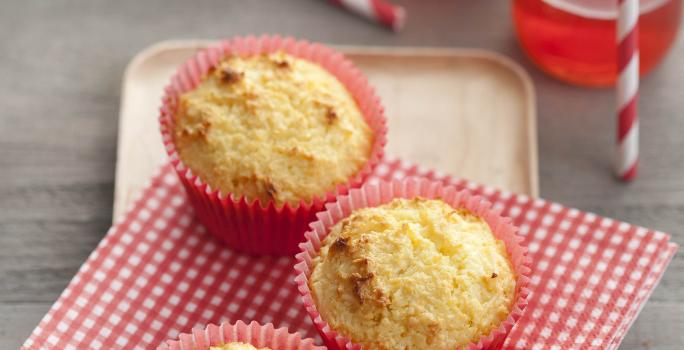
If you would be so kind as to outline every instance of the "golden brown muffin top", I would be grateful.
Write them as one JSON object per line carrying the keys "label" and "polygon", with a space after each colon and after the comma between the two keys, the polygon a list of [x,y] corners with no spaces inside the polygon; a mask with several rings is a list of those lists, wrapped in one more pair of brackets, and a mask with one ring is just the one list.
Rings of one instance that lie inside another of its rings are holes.
{"label": "golden brown muffin top", "polygon": [[485,221],[465,210],[452,208],[442,200],[410,199],[396,199],[385,205],[357,210],[333,226],[313,264],[313,269],[309,284],[318,310],[331,327],[367,350],[376,349],[388,350],[411,349],[450,350],[478,340],[488,334],[507,318],[515,293],[515,277],[503,242],[496,239]]}
{"label": "golden brown muffin top", "polygon": [[258,199],[263,203],[273,200],[278,206],[288,203],[295,205],[303,200],[308,202],[316,196],[320,197],[354,177],[363,167],[369,158],[374,137],[353,97],[343,84],[317,64],[282,53],[242,57],[229,57],[220,62],[195,89],[180,95],[174,133],[174,142],[182,161],[196,174],[213,188],[238,196],[246,196],[249,200]]}

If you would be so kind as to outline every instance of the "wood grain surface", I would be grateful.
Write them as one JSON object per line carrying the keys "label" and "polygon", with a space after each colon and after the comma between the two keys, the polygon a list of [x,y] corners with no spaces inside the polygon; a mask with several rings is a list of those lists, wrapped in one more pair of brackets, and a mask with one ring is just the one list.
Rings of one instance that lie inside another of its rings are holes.
{"label": "wood grain surface", "polygon": [[[521,67],[505,57],[483,50],[455,49],[337,46],[355,65],[364,72],[377,91],[385,108],[388,121],[388,143],[385,148],[387,153],[427,167],[519,193],[538,197],[538,163],[534,90],[529,77]],[[203,41],[165,41],[153,45],[137,54],[128,66],[124,75],[119,122],[116,175],[113,212],[115,219],[127,207],[133,195],[156,171],[160,163],[168,158],[161,141],[157,116],[163,90],[179,66],[200,49],[212,43]]]}
{"label": "wood grain surface", "polygon": [[[641,172],[636,182],[624,185],[612,179],[610,162],[614,136],[614,91],[579,88],[563,84],[537,71],[518,48],[511,25],[509,1],[404,1],[410,14],[405,31],[396,35],[350,15],[320,0],[271,0],[247,1],[213,0],[191,2],[179,0],[119,1],[94,0],[86,1],[53,0],[49,1],[0,1],[0,349],[18,348],[110,226],[111,220],[121,79],[126,65],[135,53],[153,43],[165,39],[217,38],[246,33],[283,33],[335,44],[470,47],[490,49],[507,55],[523,65],[532,76],[537,90],[541,196],[564,204],[672,233],[674,241],[684,245],[684,116],[682,112],[684,69],[684,42],[680,36],[664,63],[641,82]],[[684,343],[684,256],[678,254],[620,349],[676,350]]]}

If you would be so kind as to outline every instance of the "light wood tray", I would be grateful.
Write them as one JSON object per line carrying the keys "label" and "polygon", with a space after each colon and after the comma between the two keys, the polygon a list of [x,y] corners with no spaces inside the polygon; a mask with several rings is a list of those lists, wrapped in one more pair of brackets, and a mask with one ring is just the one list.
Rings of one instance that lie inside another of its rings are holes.
{"label": "light wood tray", "polygon": [[[376,88],[387,110],[389,129],[387,153],[414,162],[455,175],[513,191],[534,196],[538,196],[538,176],[535,99],[531,81],[525,71],[514,62],[497,54],[480,50],[417,48],[353,47],[336,47],[343,52],[365,73]],[[122,212],[132,195],[153,173],[165,157],[158,129],[158,111],[163,89],[178,66],[210,41],[169,41],[156,44],[139,53],[130,63],[124,75],[120,115],[114,210],[114,219]]]}

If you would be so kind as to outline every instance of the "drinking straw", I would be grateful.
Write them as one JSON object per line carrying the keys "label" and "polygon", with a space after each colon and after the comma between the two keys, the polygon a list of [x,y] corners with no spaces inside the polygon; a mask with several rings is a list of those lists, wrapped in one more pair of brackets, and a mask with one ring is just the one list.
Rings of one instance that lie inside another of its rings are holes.
{"label": "drinking straw", "polygon": [[393,4],[384,0],[328,0],[331,2],[351,12],[364,17],[372,21],[387,27],[394,31],[398,31],[404,26],[406,14],[404,8]]}
{"label": "drinking straw", "polygon": [[617,107],[618,113],[616,173],[619,178],[625,181],[633,180],[637,174],[639,143],[639,125],[637,109],[638,97],[639,73],[638,26],[639,13],[638,0],[618,0],[618,12],[616,34],[618,51],[617,58],[618,71],[617,86]]}

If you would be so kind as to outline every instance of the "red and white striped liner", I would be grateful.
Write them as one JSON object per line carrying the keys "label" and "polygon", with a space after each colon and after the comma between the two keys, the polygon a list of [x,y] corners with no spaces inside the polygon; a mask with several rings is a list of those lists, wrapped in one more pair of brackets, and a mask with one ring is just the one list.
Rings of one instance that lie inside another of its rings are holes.
{"label": "red and white striped liner", "polygon": [[618,113],[616,171],[618,177],[626,181],[634,179],[637,173],[639,146],[638,100],[639,70],[638,28],[639,12],[639,0],[618,0],[618,13],[616,29],[616,34],[618,51],[617,58],[618,71],[617,88],[617,105]]}
{"label": "red and white striped liner", "polygon": [[210,324],[204,329],[193,329],[191,334],[185,333],[179,335],[178,340],[170,340],[158,347],[157,350],[209,350],[211,346],[221,345],[234,342],[247,343],[259,348],[266,347],[272,350],[327,350],[323,347],[315,346],[313,339],[308,338],[304,339],[297,333],[289,333],[286,328],[276,328],[270,323],[261,325],[253,321],[248,324],[242,321],[237,321],[234,325],[226,322],[219,325]]}
{"label": "red and white striped liner", "polygon": [[[197,219],[173,167],[167,164],[141,191],[124,216],[120,217],[25,342],[22,349],[150,349],[191,329],[225,321],[250,320],[287,328],[321,344],[321,339],[299,299],[291,257],[254,257],[233,251],[214,238]],[[386,159],[376,167],[368,183],[419,176],[482,196],[518,227],[532,263],[527,308],[506,338],[504,349],[613,349],[617,347],[665,271],[677,248],[664,233],[630,225],[539,199],[535,199],[456,178],[402,161]]]}
{"label": "red and white striped liner", "polygon": [[414,198],[418,196],[430,199],[439,198],[455,208],[463,208],[484,219],[492,230],[495,237],[504,243],[513,269],[516,276],[515,297],[510,313],[504,321],[488,334],[483,335],[478,342],[462,347],[471,350],[483,349],[492,350],[501,348],[509,332],[521,316],[527,304],[530,264],[526,248],[521,245],[522,238],[516,234],[518,229],[511,223],[511,219],[500,216],[500,210],[493,209],[491,204],[479,196],[472,195],[466,190],[459,191],[453,186],[445,186],[442,182],[413,177],[407,179],[388,182],[369,183],[358,189],[351,190],[348,195],[340,196],[336,202],[326,204],[326,211],[317,214],[318,220],[311,224],[311,230],[305,234],[306,241],[300,244],[301,251],[296,257],[295,271],[299,274],[295,279],[305,307],[327,347],[332,350],[353,349],[361,349],[360,345],[352,343],[352,339],[332,328],[319,312],[308,284],[312,271],[312,261],[318,254],[325,238],[334,225],[358,209],[384,204],[396,198]]}
{"label": "red and white striped liner", "polygon": [[406,19],[406,13],[403,7],[395,5],[385,0],[328,0],[331,2],[346,9],[351,12],[383,25],[394,31],[400,31],[404,24]]}

